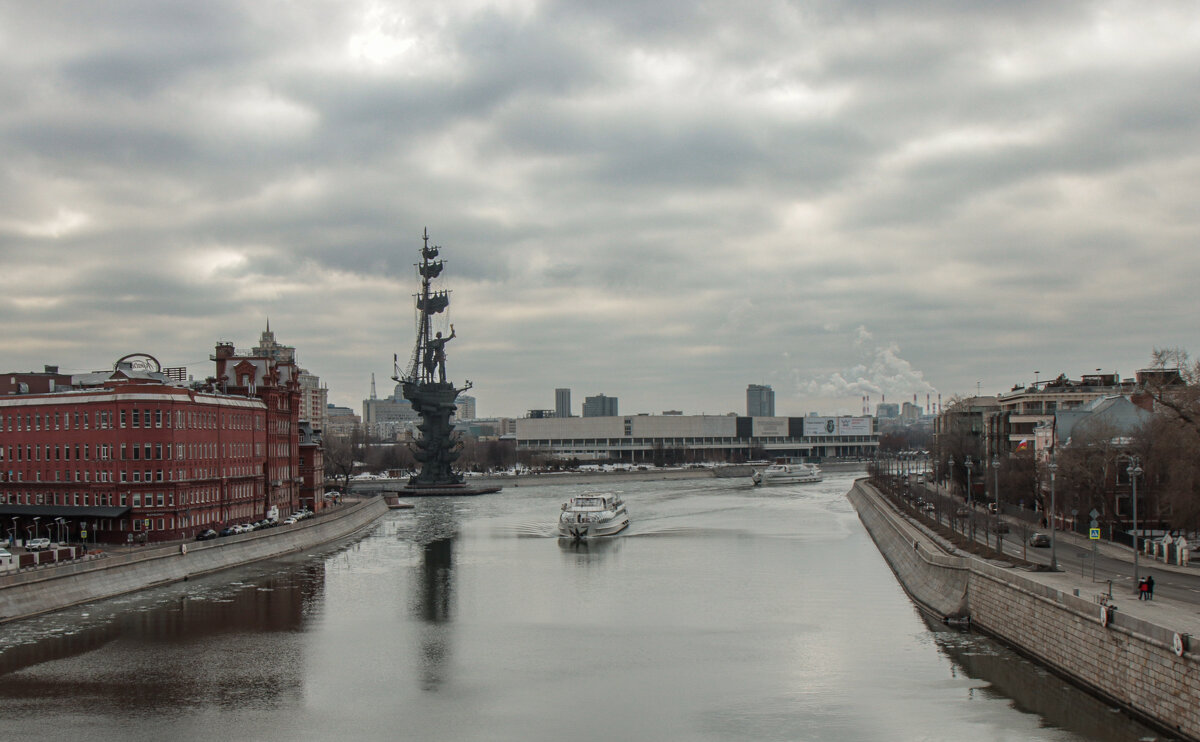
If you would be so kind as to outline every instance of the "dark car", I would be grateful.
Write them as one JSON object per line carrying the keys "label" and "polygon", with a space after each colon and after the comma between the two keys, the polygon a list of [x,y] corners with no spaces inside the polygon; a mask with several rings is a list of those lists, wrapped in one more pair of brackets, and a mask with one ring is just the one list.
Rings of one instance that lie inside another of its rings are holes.
{"label": "dark car", "polygon": [[1050,547],[1050,538],[1045,534],[1039,533],[1035,533],[1029,538],[1028,542],[1030,546],[1039,547]]}
{"label": "dark car", "polygon": [[218,533],[212,529],[207,529],[196,534],[195,540],[200,541],[213,539],[218,537]]}
{"label": "dark car", "polygon": [[219,536],[224,537],[232,535],[235,533],[233,526],[227,526],[220,531]]}

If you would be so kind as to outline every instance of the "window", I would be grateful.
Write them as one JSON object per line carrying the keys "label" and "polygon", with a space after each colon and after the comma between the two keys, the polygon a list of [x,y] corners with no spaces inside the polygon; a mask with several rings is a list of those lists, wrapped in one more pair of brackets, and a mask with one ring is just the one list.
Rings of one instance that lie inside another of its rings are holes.
{"label": "window", "polygon": [[151,428],[151,411],[147,409],[148,410],[143,410],[142,416],[143,418],[143,427],[147,428]]}
{"label": "window", "polygon": [[155,428],[162,428],[162,409],[156,409],[154,413],[155,424]]}
{"label": "window", "polygon": [[141,497],[140,493],[132,493],[132,507],[141,507]]}
{"label": "window", "polygon": [[127,424],[127,413],[125,410],[121,410],[119,414],[119,424],[120,428],[125,428]]}

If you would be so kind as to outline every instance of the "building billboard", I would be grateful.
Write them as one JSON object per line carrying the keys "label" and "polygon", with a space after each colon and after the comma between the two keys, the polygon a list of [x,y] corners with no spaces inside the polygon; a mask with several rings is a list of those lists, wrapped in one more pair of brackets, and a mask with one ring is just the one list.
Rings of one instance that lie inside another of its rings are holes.
{"label": "building billboard", "polygon": [[838,419],[838,434],[846,436],[867,436],[871,435],[871,419],[868,417],[848,417]]}
{"label": "building billboard", "polygon": [[838,431],[837,418],[827,417],[819,417],[811,416],[804,418],[804,435],[807,437],[826,437],[836,435]]}
{"label": "building billboard", "polygon": [[787,437],[788,433],[788,420],[784,417],[753,417],[753,430],[752,435],[755,437]]}

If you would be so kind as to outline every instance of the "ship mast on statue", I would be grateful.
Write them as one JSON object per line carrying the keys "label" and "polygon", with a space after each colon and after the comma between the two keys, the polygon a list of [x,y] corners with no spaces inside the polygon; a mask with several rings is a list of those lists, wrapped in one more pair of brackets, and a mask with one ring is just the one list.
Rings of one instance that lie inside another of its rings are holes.
{"label": "ship mast on statue", "polygon": [[433,289],[433,282],[442,272],[445,263],[438,258],[441,247],[430,245],[427,230],[423,234],[421,261],[417,266],[421,279],[420,293],[416,295],[416,342],[408,369],[400,369],[398,357],[394,357],[394,380],[401,384],[403,395],[422,419],[418,427],[420,435],[413,448],[413,453],[421,468],[419,472],[411,477],[403,492],[412,495],[477,494],[499,491],[500,487],[470,487],[465,484],[463,476],[453,470],[453,463],[461,456],[462,442],[454,432],[451,418],[456,411],[456,398],[473,386],[468,380],[461,389],[447,381],[446,362],[446,345],[456,337],[453,325],[449,325],[449,336],[434,330],[434,317],[446,311],[450,302],[449,291]]}

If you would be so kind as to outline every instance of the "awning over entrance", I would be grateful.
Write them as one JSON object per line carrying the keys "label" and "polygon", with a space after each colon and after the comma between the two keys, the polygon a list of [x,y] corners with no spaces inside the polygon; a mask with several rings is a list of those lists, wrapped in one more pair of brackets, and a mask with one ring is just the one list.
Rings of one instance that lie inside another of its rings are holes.
{"label": "awning over entrance", "polygon": [[0,504],[0,519],[15,517],[27,518],[39,516],[45,519],[59,517],[70,519],[97,518],[119,518],[130,512],[131,507],[84,507],[39,505],[22,505]]}

